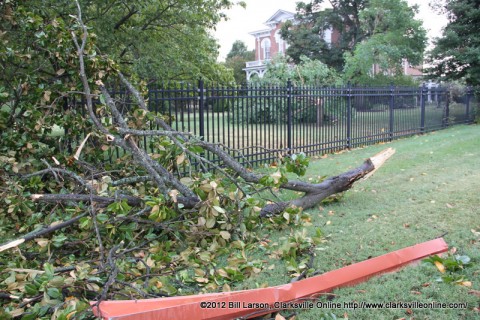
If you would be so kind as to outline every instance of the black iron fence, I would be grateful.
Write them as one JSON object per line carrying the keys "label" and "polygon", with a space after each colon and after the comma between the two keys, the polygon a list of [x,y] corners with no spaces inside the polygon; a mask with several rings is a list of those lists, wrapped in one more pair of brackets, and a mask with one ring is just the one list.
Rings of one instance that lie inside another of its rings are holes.
{"label": "black iron fence", "polygon": [[[221,144],[227,149],[241,162],[245,164],[264,163],[276,160],[279,154],[304,152],[309,155],[316,155],[369,144],[389,141],[404,136],[423,133],[456,124],[473,122],[474,109],[477,104],[472,90],[453,95],[447,88],[407,87],[388,86],[384,87],[355,87],[351,86],[335,87],[293,86],[290,81],[284,86],[247,86],[229,87],[209,85],[200,80],[197,84],[183,83],[150,84],[148,92],[148,102],[150,110],[166,117],[174,129],[195,134],[210,142]],[[114,97],[128,102],[131,98],[121,90],[112,90]],[[142,144],[147,151],[153,150],[154,146],[145,138]]]}

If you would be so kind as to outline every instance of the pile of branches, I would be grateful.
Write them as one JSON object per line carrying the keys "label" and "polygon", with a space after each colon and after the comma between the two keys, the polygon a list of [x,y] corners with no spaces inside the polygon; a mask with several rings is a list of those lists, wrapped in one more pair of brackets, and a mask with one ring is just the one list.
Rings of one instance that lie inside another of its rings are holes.
{"label": "pile of branches", "polygon": [[[102,82],[91,83],[86,70],[85,51],[89,36],[80,8],[77,19],[81,32],[72,34],[80,66],[79,74],[83,87],[87,120],[93,124],[93,130],[83,140],[69,164],[63,164],[53,158],[54,165],[44,161],[46,169],[22,175],[8,182],[12,188],[37,191],[32,194],[25,193],[17,204],[12,203],[11,212],[17,212],[15,207],[25,207],[21,216],[16,216],[19,236],[0,245],[0,257],[3,264],[1,298],[5,302],[5,310],[0,312],[0,317],[57,318],[75,316],[79,319],[91,317],[87,300],[132,299],[195,293],[201,291],[230,290],[230,285],[262,270],[264,262],[248,258],[248,250],[259,243],[268,244],[259,231],[270,228],[276,229],[302,219],[302,209],[312,208],[329,196],[348,190],[357,181],[373,173],[394,151],[389,149],[367,160],[356,168],[316,183],[287,179],[287,172],[305,173],[303,158],[285,157],[286,166],[267,173],[257,173],[241,165],[233,155],[235,151],[191,134],[175,130],[158,114],[151,112],[141,92],[120,71],[115,74],[135,99],[135,107],[125,108],[113,98]],[[99,153],[117,148],[125,154],[110,165],[87,162],[90,151]],[[304,194],[295,200],[282,201],[275,196],[282,188]],[[149,153],[137,142],[147,136],[157,152]],[[216,261],[220,255],[226,256],[226,263],[220,266]],[[264,199],[265,190],[271,191],[271,199]],[[185,168],[185,175],[178,174],[178,166]],[[105,117],[112,117],[112,124],[101,120]],[[101,107],[95,104],[96,99],[103,102]],[[219,161],[210,161],[212,155]]]}

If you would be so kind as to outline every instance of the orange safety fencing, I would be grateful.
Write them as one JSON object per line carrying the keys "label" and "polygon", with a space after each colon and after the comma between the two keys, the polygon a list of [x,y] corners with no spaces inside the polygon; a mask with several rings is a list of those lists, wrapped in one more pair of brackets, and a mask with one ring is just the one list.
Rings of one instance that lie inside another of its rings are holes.
{"label": "orange safety fencing", "polygon": [[429,256],[446,252],[449,248],[443,238],[439,238],[392,252],[319,275],[296,282],[273,287],[239,291],[153,299],[137,300],[102,301],[97,306],[97,302],[91,302],[95,315],[107,320],[149,320],[160,319],[164,320],[211,319],[227,319],[255,317],[277,311],[274,305],[313,298],[318,294],[329,292],[337,288],[354,284],[365,281],[371,277],[379,274],[392,271],[411,263]]}

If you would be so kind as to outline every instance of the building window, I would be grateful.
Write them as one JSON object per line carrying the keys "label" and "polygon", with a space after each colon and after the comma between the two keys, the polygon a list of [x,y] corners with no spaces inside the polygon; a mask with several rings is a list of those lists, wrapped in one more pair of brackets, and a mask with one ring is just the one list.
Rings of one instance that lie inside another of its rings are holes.
{"label": "building window", "polygon": [[329,47],[331,47],[332,43],[332,35],[333,31],[332,28],[327,28],[329,29],[324,30],[323,37],[324,41],[326,42]]}
{"label": "building window", "polygon": [[264,60],[269,60],[271,57],[270,53],[271,43],[270,39],[266,38],[262,40],[261,45],[263,52],[263,56]]}
{"label": "building window", "polygon": [[277,30],[275,33],[275,40],[278,46],[278,52],[281,54],[283,54],[285,50],[284,41],[281,36],[280,31],[281,30]]}

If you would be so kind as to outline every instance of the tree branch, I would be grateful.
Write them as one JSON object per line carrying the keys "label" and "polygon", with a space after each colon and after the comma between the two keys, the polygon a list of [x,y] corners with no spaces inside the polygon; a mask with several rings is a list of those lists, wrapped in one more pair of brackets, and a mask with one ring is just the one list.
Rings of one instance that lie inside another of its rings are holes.
{"label": "tree branch", "polygon": [[49,173],[54,174],[61,174],[69,177],[76,181],[89,191],[93,193],[97,193],[96,192],[92,185],[86,182],[85,180],[75,173],[71,171],[65,169],[55,168],[51,168],[50,166],[50,168],[22,176],[21,179],[24,180],[29,179],[34,176],[44,175]]}
{"label": "tree branch", "polygon": [[34,231],[26,235],[21,238],[11,241],[0,246],[0,252],[4,251],[11,248],[16,247],[21,244],[27,241],[32,240],[41,236],[69,226],[73,224],[82,218],[88,215],[88,213],[84,213],[80,215],[68,220],[50,227],[46,227],[42,229]]}
{"label": "tree branch", "polygon": [[125,23],[135,14],[139,12],[135,7],[134,5],[130,10],[129,8],[129,12],[116,23],[113,29],[116,30],[117,30]]}
{"label": "tree branch", "polygon": [[89,203],[94,202],[102,204],[107,205],[119,200],[126,200],[130,206],[141,206],[144,202],[139,198],[126,195],[119,195],[115,197],[107,197],[94,195],[84,194],[33,194],[31,196],[32,200],[37,201],[54,203],[77,202],[84,202]]}
{"label": "tree branch", "polygon": [[260,212],[260,216],[264,217],[280,213],[290,206],[300,207],[306,209],[313,207],[324,199],[331,195],[348,190],[352,187],[353,183],[362,178],[367,178],[372,174],[395,153],[395,149],[389,148],[366,160],[361,166],[339,175],[330,178],[318,184],[311,184],[312,190],[307,192],[303,197],[289,201],[270,204],[264,207]]}

